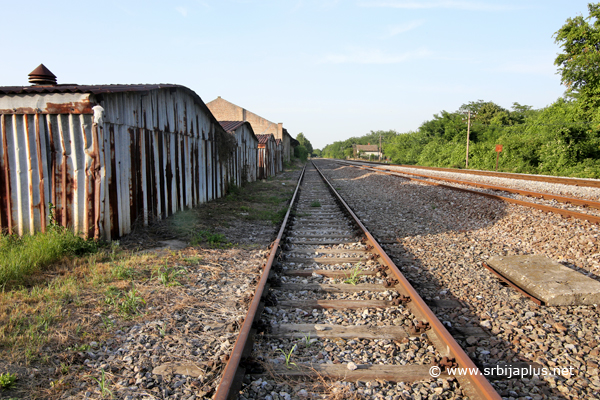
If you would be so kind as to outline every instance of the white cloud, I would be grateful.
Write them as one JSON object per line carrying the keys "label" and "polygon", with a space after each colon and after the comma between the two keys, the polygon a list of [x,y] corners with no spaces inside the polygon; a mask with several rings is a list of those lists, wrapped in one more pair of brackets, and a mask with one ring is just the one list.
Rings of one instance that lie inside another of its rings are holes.
{"label": "white cloud", "polygon": [[501,11],[523,9],[523,6],[519,6],[507,4],[494,4],[475,1],[437,0],[439,1],[422,1],[400,0],[377,0],[375,1],[364,0],[359,1],[358,5],[364,7],[381,7],[407,9],[432,9],[436,8],[457,9],[475,11]]}
{"label": "white cloud", "polygon": [[179,12],[182,16],[187,17],[188,12],[186,8],[181,6],[179,6],[175,8],[177,12]]}
{"label": "white cloud", "polygon": [[392,37],[402,33],[404,33],[414,29],[422,25],[423,25],[424,21],[420,20],[421,21],[415,21],[403,24],[397,25],[392,26],[388,28],[387,35],[386,37]]}
{"label": "white cloud", "polygon": [[345,53],[340,53],[330,54],[324,57],[320,61],[320,63],[339,64],[393,64],[402,63],[414,59],[427,57],[433,55],[428,49],[422,49],[412,52],[407,52],[400,54],[386,54],[377,49],[372,50],[352,49]]}

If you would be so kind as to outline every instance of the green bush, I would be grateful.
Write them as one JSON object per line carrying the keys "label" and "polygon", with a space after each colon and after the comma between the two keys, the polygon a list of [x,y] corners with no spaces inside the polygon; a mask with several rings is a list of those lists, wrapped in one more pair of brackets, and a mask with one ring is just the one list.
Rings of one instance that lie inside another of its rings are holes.
{"label": "green bush", "polygon": [[471,123],[469,150],[469,169],[495,170],[496,164],[495,145],[500,144],[504,146],[499,158],[499,171],[522,173],[599,178],[600,150],[600,112],[583,114],[578,100],[559,98],[556,102],[540,110],[534,110],[529,106],[513,103],[512,112],[491,102],[478,101],[465,104],[454,113],[443,111],[421,125],[417,131],[402,134],[392,131],[373,131],[359,138],[352,138],[326,146],[323,150],[323,157],[341,158],[346,153],[352,153],[353,144],[376,143],[382,136],[384,155],[397,164],[414,164],[423,166],[465,168],[467,127],[465,111],[471,111]]}

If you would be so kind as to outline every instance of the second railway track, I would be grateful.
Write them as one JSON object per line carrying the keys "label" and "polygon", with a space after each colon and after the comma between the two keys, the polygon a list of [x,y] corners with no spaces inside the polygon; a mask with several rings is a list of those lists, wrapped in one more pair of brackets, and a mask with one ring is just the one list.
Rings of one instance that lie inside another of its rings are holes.
{"label": "second railway track", "polygon": [[[409,180],[413,180],[427,184],[443,187],[454,190],[458,190],[505,201],[506,202],[534,208],[547,212],[553,212],[567,217],[571,217],[595,223],[600,223],[600,216],[597,210],[600,209],[600,202],[572,197],[567,197],[554,194],[537,192],[490,185],[479,183],[446,178],[403,171],[398,171],[383,167],[374,167],[371,165],[358,162],[337,161],[343,165],[349,165],[353,167],[384,174],[398,176]],[[525,201],[512,197],[516,195],[520,195],[534,201]],[[555,202],[563,203],[561,207],[557,207],[558,204],[549,205],[548,200]],[[502,193],[502,191],[506,192],[507,196],[501,196],[498,192]],[[469,186],[478,188],[470,190]],[[590,212],[590,208],[596,209]]]}
{"label": "second railway track", "polygon": [[263,275],[215,399],[314,398],[400,398],[417,393],[425,397],[445,399],[472,398],[500,398],[484,376],[468,375],[455,378],[444,373],[444,368],[455,366],[470,368],[476,367],[377,243],[327,181],[314,166],[308,165],[287,225],[283,226]]}

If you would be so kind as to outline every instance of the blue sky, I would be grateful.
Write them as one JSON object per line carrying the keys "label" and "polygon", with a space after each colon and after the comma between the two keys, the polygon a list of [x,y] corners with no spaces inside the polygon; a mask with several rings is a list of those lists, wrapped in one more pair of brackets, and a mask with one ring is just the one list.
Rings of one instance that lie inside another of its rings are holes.
{"label": "blue sky", "polygon": [[173,83],[191,87],[206,103],[219,96],[275,122],[282,122],[293,137],[302,131],[315,148],[374,130],[412,131],[441,110],[455,111],[463,104],[481,99],[509,108],[515,102],[539,108],[549,105],[565,92],[553,63],[559,49],[552,36],[570,16],[587,15],[587,1],[493,0],[206,0],[77,2],[69,1],[33,1],[22,3],[0,0],[2,15],[1,35],[3,56],[0,65],[0,86],[28,85],[27,74],[42,62],[57,76],[59,83],[99,84]]}

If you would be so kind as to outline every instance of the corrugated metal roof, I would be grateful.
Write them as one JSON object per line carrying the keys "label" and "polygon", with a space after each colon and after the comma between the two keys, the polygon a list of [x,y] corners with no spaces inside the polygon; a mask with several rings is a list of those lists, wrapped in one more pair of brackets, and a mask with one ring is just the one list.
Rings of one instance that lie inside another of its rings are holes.
{"label": "corrugated metal roof", "polygon": [[226,132],[231,133],[237,129],[245,123],[247,121],[219,121],[220,124],[224,129]]}
{"label": "corrugated metal roof", "polygon": [[[124,84],[94,85],[62,84],[58,85],[43,85],[21,86],[0,86],[0,95],[14,95],[23,94],[27,95],[46,94],[58,94],[79,93],[92,94],[98,97],[105,94],[132,92],[140,93],[163,89],[174,91],[179,90],[188,94],[209,116],[216,124],[218,122],[212,113],[197,93],[189,88],[182,85],[172,84]],[[216,126],[220,129],[220,124]]]}
{"label": "corrugated metal roof", "polygon": [[125,92],[134,92],[147,91],[156,89],[177,88],[188,91],[199,97],[195,92],[185,86],[173,84],[132,84],[122,85],[118,84],[104,85],[89,85],[67,84],[59,85],[45,85],[23,86],[8,86],[0,87],[0,94],[30,94],[53,93],[91,93],[95,94]]}

